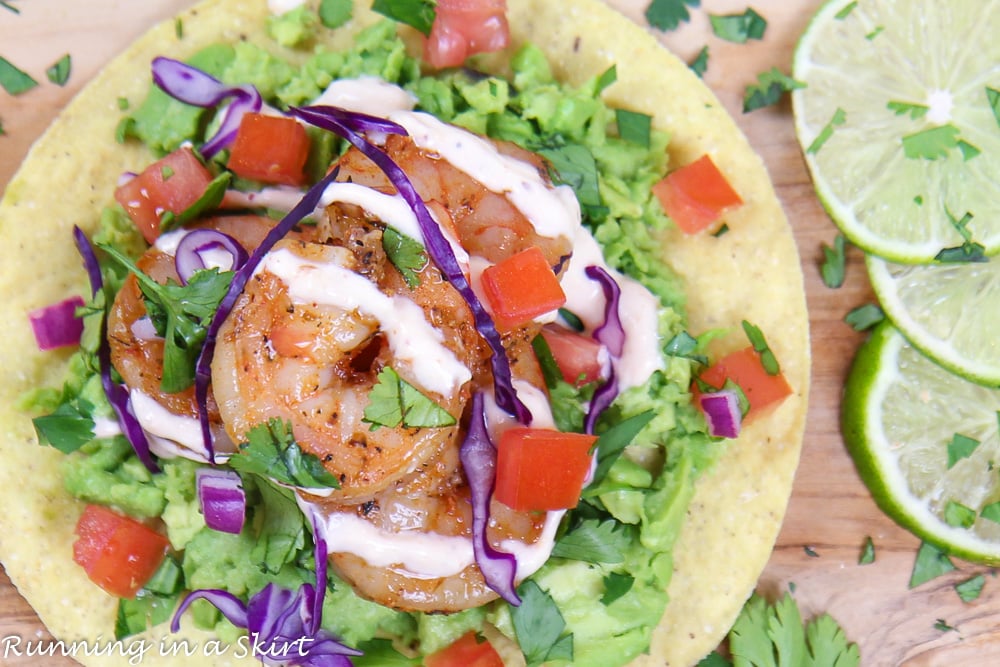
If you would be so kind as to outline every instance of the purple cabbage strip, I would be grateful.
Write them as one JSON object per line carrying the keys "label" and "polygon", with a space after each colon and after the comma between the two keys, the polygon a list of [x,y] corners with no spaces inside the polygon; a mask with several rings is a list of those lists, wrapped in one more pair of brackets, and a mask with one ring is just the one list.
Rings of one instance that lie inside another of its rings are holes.
{"label": "purple cabbage strip", "polygon": [[255,88],[249,85],[229,86],[202,71],[183,62],[163,57],[156,57],[152,63],[152,73],[155,84],[171,96],[182,102],[199,107],[213,107],[230,97],[234,98],[225,111],[220,126],[215,135],[202,145],[199,152],[206,158],[210,158],[233,142],[243,116],[246,112],[260,112],[263,103],[261,96]]}
{"label": "purple cabbage strip", "polygon": [[362,655],[360,651],[346,646],[321,627],[323,601],[327,585],[327,547],[313,516],[315,552],[316,584],[305,583],[295,592],[271,583],[252,596],[246,604],[229,592],[218,589],[201,589],[189,593],[180,604],[171,621],[171,632],[178,632],[182,615],[195,600],[204,599],[211,603],[233,624],[248,631],[256,654],[259,648],[261,660],[271,665],[298,665],[302,667],[350,667],[350,656]]}
{"label": "purple cabbage strip", "polygon": [[[159,468],[153,459],[146,436],[132,409],[127,390],[111,378],[110,348],[104,330],[106,318],[102,322],[97,354],[103,389],[116,415],[123,432],[140,460],[151,473],[159,472]],[[78,226],[74,226],[73,233],[75,242],[79,252],[83,259],[90,283],[93,297],[103,289],[103,279],[100,267],[92,246],[84,233]]]}
{"label": "purple cabbage strip", "polygon": [[376,164],[386,175],[415,214],[426,243],[426,249],[438,268],[453,287],[461,294],[473,313],[476,328],[492,350],[491,363],[494,379],[494,391],[497,405],[517,418],[521,423],[531,424],[531,413],[518,397],[514,388],[510,365],[499,334],[488,312],[476,296],[442,232],[406,174],[388,155],[360,134],[368,131],[406,135],[405,129],[390,121],[329,106],[290,107],[289,113],[311,124],[334,133],[348,141]]}
{"label": "purple cabbage strip", "polygon": [[256,268],[267,252],[302,220],[316,209],[326,188],[338,176],[335,168],[321,180],[311,187],[295,207],[274,227],[270,230],[261,243],[250,255],[244,264],[236,271],[226,294],[220,302],[219,306],[206,332],[206,338],[195,365],[195,393],[203,439],[210,462],[214,463],[214,450],[208,415],[207,403],[208,391],[211,378],[211,361],[214,353],[218,332]]}
{"label": "purple cabbage strip", "polygon": [[483,575],[486,584],[511,605],[518,606],[521,602],[515,590],[517,563],[514,555],[494,549],[487,539],[487,528],[490,517],[490,503],[495,485],[496,465],[496,453],[487,429],[482,392],[476,392],[472,397],[470,425],[460,449],[460,459],[470,487],[473,518],[472,525],[472,537],[475,560]]}
{"label": "purple cabbage strip", "polygon": [[[620,358],[624,349],[625,333],[620,316],[620,302],[621,290],[614,278],[602,267],[596,265],[586,266],[585,272],[588,277],[599,282],[606,298],[605,313],[605,320],[592,334],[593,338],[607,347],[613,357]],[[584,426],[586,433],[593,434],[598,418],[612,403],[618,394],[618,384],[613,362],[607,380],[594,392]]]}

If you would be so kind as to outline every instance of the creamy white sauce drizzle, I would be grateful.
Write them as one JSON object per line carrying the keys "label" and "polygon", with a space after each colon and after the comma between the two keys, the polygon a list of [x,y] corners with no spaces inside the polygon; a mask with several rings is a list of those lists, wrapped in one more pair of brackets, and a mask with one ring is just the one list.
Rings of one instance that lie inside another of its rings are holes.
{"label": "creamy white sauce drizzle", "polygon": [[305,0],[267,0],[267,6],[269,11],[272,15],[279,16],[295,9],[305,4]]}
{"label": "creamy white sauce drizzle", "polygon": [[[181,457],[205,463],[209,462],[207,450],[205,449],[199,419],[173,413],[143,391],[134,388],[129,391],[129,399],[136,418],[145,432],[152,452],[162,458],[172,458]],[[216,462],[227,461],[228,455],[218,453],[220,443],[216,443]]]}
{"label": "creamy white sauce drizzle", "polygon": [[313,101],[311,105],[326,105],[339,107],[347,110],[385,118],[395,111],[414,109],[417,101],[416,97],[400,87],[373,76],[363,76],[356,78],[335,79],[319,97]]}
{"label": "creamy white sauce drizzle", "polygon": [[[300,496],[296,497],[300,507],[307,516],[314,517],[330,553],[349,553],[361,558],[370,566],[394,569],[414,578],[440,578],[454,576],[475,562],[471,537],[452,536],[414,530],[394,532],[384,531],[352,513],[328,513]],[[547,513],[543,531],[536,542],[529,544],[513,539],[503,540],[501,550],[514,554],[517,560],[516,579],[521,580],[537,571],[550,555],[559,523],[564,511]]]}
{"label": "creamy white sauce drizzle", "polygon": [[443,343],[443,335],[428,322],[422,309],[410,299],[400,296],[387,296],[364,277],[337,264],[313,262],[283,248],[267,254],[254,273],[270,272],[284,282],[293,301],[336,306],[347,311],[356,311],[377,319],[394,355],[412,374],[411,379],[422,388],[449,397],[471,378],[471,373]]}

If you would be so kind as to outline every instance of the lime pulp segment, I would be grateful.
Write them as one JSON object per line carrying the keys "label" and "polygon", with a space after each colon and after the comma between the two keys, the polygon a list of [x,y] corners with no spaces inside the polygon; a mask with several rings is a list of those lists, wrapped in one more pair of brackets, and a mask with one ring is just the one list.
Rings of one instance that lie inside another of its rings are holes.
{"label": "lime pulp segment", "polygon": [[[993,564],[1000,564],[1000,524],[988,517],[999,508],[986,509],[1000,500],[1000,435],[998,431],[1000,391],[964,380],[946,371],[908,344],[903,336],[889,322],[880,325],[859,351],[847,381],[843,409],[843,434],[859,471],[880,507],[893,519],[922,538],[961,558]],[[949,449],[956,435],[979,442],[968,456],[955,455],[956,448]],[[963,516],[971,526],[956,525],[956,516]]]}
{"label": "lime pulp segment", "polygon": [[894,264],[869,255],[865,259],[870,280],[883,309],[911,344],[946,368],[968,380],[1000,388],[1000,268],[1000,257],[988,262],[915,265]]}
{"label": "lime pulp segment", "polygon": [[996,99],[990,91],[1000,91],[1000,0],[951,0],[944,2],[913,0],[832,0],[820,9],[797,44],[792,75],[807,86],[792,93],[797,134],[820,199],[848,238],[866,251],[900,263],[930,262],[942,249],[960,246],[965,240],[955,225],[968,213],[972,216],[966,231],[991,254],[1000,250],[1000,112],[990,103]]}

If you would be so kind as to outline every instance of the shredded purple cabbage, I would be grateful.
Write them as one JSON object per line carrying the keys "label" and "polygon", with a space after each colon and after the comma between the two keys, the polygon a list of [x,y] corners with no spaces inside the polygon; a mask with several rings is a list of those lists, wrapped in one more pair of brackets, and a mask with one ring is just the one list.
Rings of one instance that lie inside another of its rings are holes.
{"label": "shredded purple cabbage", "polygon": [[487,528],[490,517],[490,502],[494,491],[496,471],[496,452],[488,433],[482,393],[477,392],[472,396],[470,425],[460,449],[460,459],[470,488],[473,519],[472,524],[474,557],[487,585],[509,603],[516,606],[521,602],[515,590],[517,563],[514,555],[494,549],[487,539]]}
{"label": "shredded purple cabbage", "polygon": [[78,345],[83,331],[83,319],[76,316],[77,309],[85,304],[80,296],[73,296],[56,303],[28,312],[28,318],[39,350],[44,351],[56,349],[61,347]]}
{"label": "shredded purple cabbage", "polygon": [[250,598],[246,604],[229,592],[219,589],[202,589],[191,592],[181,602],[172,619],[171,632],[178,632],[182,615],[195,600],[204,599],[211,603],[233,624],[248,631],[255,655],[268,665],[298,665],[304,667],[348,667],[352,664],[349,657],[361,655],[360,651],[346,646],[321,627],[323,601],[327,585],[327,547],[314,518],[313,523],[316,584],[305,583],[295,592],[271,583]]}
{"label": "shredded purple cabbage", "polygon": [[206,158],[210,158],[233,142],[243,116],[248,112],[260,112],[263,103],[261,96],[255,88],[249,85],[229,86],[200,70],[185,63],[165,57],[156,57],[152,63],[152,73],[155,84],[173,97],[188,104],[201,107],[214,107],[227,98],[234,98],[225,110],[220,126],[215,135],[202,145],[199,152]]}
{"label": "shredded purple cabbage", "polygon": [[[606,300],[604,321],[592,334],[593,338],[607,347],[613,358],[620,358],[624,349],[625,333],[620,316],[620,304],[621,290],[614,278],[602,267],[596,265],[586,266],[585,273],[590,279],[595,280],[601,285]],[[598,418],[613,402],[618,394],[618,384],[614,366],[612,362],[607,380],[596,389],[590,403],[590,407],[584,423],[586,433],[593,434]]]}
{"label": "shredded purple cabbage", "polygon": [[[153,459],[146,436],[133,411],[127,390],[111,378],[110,348],[104,330],[106,320],[102,320],[97,353],[102,385],[106,395],[116,415],[123,432],[140,460],[151,473],[159,472],[159,468]],[[78,226],[74,226],[73,233],[76,245],[85,265],[91,286],[92,296],[96,296],[103,288],[103,279],[100,267],[92,246],[84,233]]]}
{"label": "shredded purple cabbage", "polygon": [[415,214],[431,258],[448,281],[461,295],[473,313],[476,328],[492,350],[491,363],[494,379],[494,389],[497,405],[517,418],[521,423],[530,424],[531,413],[518,397],[514,388],[510,365],[499,334],[491,317],[476,295],[461,268],[449,244],[407,175],[386,153],[362,136],[366,132],[375,132],[406,135],[406,130],[397,124],[387,120],[334,107],[321,105],[289,108],[289,113],[311,124],[334,133],[348,141],[376,164],[386,175]]}
{"label": "shredded purple cabbage", "polygon": [[199,410],[199,418],[204,443],[210,462],[214,463],[214,451],[207,407],[208,390],[211,378],[211,363],[219,330],[231,311],[254,271],[267,252],[302,220],[316,209],[326,188],[337,176],[336,168],[309,189],[296,206],[274,227],[270,230],[261,243],[250,255],[244,264],[235,272],[228,290],[221,301],[206,332],[206,338],[195,365],[195,395]]}

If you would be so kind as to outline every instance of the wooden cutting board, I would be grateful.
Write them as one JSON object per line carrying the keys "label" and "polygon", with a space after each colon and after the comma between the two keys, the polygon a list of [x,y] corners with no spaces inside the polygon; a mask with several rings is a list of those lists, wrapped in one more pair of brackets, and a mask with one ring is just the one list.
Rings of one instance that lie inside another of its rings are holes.
{"label": "wooden cutting board", "polygon": [[[822,243],[830,243],[836,232],[815,196],[794,133],[789,103],[741,114],[742,90],[761,72],[774,66],[789,73],[794,44],[822,0],[756,0],[752,7],[769,21],[764,40],[739,46],[712,37],[705,14],[744,12],[746,1],[704,0],[684,29],[660,36],[664,44],[689,61],[706,43],[711,51],[705,79],[738,122],[767,165],[799,245],[809,305],[814,363],[811,401],[802,458],[784,526],[771,559],[760,580],[759,590],[773,599],[794,584],[795,596],[806,617],[828,611],[839,621],[850,639],[860,644],[864,666],[1000,665],[1000,581],[989,575],[981,598],[970,604],[961,603],[952,586],[986,569],[965,564],[956,572],[909,591],[907,586],[918,541],[886,518],[873,503],[844,448],[838,422],[841,388],[854,352],[862,338],[841,321],[847,310],[872,299],[859,252],[850,253],[846,285],[834,291],[823,286],[818,273]],[[9,0],[20,14],[0,6],[0,53],[44,83],[18,98],[0,90],[0,185],[7,183],[31,144],[66,103],[108,60],[155,22],[168,17],[191,0],[87,0]],[[0,571],[0,665],[36,665],[41,663],[4,654],[4,637],[18,636],[26,640],[44,636],[44,628]],[[67,52],[72,55],[73,71],[65,88],[46,82],[45,70]],[[640,24],[648,0],[607,0]],[[859,566],[860,550],[869,535],[876,546],[876,562]],[[71,661],[45,658],[45,665],[70,665]],[[934,627],[941,620],[955,629],[945,632]]]}

